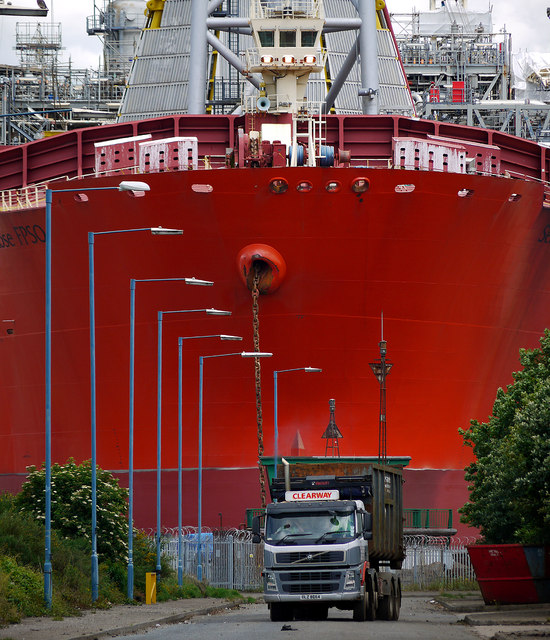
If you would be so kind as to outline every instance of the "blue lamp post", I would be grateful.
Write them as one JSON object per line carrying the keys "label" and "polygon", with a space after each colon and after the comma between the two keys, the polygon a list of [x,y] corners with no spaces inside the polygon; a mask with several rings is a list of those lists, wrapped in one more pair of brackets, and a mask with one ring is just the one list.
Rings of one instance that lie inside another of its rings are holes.
{"label": "blue lamp post", "polygon": [[197,578],[200,582],[202,579],[202,550],[201,545],[202,523],[202,473],[203,441],[203,364],[205,359],[232,356],[240,356],[244,358],[252,358],[269,357],[273,355],[271,352],[249,352],[243,351],[243,352],[209,355],[199,357],[199,441],[198,464],[198,533]]}
{"label": "blue lamp post", "polygon": [[92,549],[91,562],[91,587],[92,602],[96,601],[98,597],[99,574],[98,569],[97,538],[97,448],[96,381],[95,329],[95,287],[94,256],[95,236],[100,235],[148,231],[155,235],[182,235],[182,230],[159,227],[142,228],[93,232],[88,232],[89,276],[89,299],[90,321],[90,370],[91,392],[91,485],[92,501],[91,534]]}
{"label": "blue lamp post", "polygon": [[275,371],[273,372],[274,378],[274,477],[277,478],[278,448],[278,374],[280,373],[296,371],[315,372],[322,372],[322,369],[313,367],[302,367],[300,368],[295,368]]}
{"label": "blue lamp post", "polygon": [[128,524],[128,554],[127,577],[127,596],[129,600],[133,599],[134,581],[133,548],[133,478],[134,472],[133,468],[134,448],[134,406],[135,384],[135,299],[136,283],[141,282],[168,282],[177,281],[182,282],[187,285],[206,286],[212,286],[214,282],[192,278],[167,278],[145,279],[130,279],[130,379],[129,418],[129,497]]}
{"label": "blue lamp post", "polygon": [[223,334],[217,334],[215,335],[193,336],[178,337],[178,342],[178,585],[183,586],[183,558],[182,535],[182,444],[183,440],[182,409],[183,404],[182,383],[183,376],[182,372],[183,354],[183,341],[191,339],[214,338],[218,338],[224,341],[233,341],[242,340],[243,337]]}
{"label": "blue lamp post", "polygon": [[53,197],[54,193],[99,191],[106,190],[133,191],[150,191],[149,185],[143,182],[123,181],[117,186],[88,188],[56,189],[46,189],[46,199],[45,222],[46,230],[45,263],[45,549],[44,572],[44,598],[46,607],[51,610],[52,602],[52,575],[51,552],[51,406],[51,391],[52,387],[51,372],[51,342],[52,332],[51,321],[52,299],[52,268],[51,237],[52,225],[51,221]]}
{"label": "blue lamp post", "polygon": [[221,316],[230,316],[231,312],[227,311],[210,308],[211,309],[193,309],[158,311],[158,327],[157,382],[157,496],[156,494],[157,503],[156,507],[157,511],[156,564],[157,581],[160,581],[161,569],[161,468],[161,426],[162,404],[162,321],[164,315],[187,313],[198,313],[203,312],[208,315]]}

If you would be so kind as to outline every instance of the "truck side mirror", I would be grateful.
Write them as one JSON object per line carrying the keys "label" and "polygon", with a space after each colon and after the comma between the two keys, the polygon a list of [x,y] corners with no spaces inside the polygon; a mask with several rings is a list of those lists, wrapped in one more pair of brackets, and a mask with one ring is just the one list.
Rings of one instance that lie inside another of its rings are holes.
{"label": "truck side mirror", "polygon": [[252,538],[252,542],[257,544],[261,542],[260,523],[260,516],[254,516],[252,520],[252,531],[253,535]]}
{"label": "truck side mirror", "polygon": [[372,533],[372,514],[368,512],[363,514],[363,536],[365,540],[371,540],[373,536]]}

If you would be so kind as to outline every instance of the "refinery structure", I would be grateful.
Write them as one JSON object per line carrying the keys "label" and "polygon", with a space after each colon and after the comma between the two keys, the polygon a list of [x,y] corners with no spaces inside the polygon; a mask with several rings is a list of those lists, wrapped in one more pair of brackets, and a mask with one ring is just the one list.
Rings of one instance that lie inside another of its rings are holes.
{"label": "refinery structure", "polygon": [[[108,122],[131,120],[187,111],[187,85],[189,77],[191,2],[174,14],[169,2],[156,2],[150,11],[145,0],[95,0],[83,29],[91,36],[102,39],[103,59],[96,69],[76,69],[63,51],[62,24],[51,22],[27,22],[23,12],[16,28],[17,65],[0,65],[0,145],[19,144],[61,131]],[[390,15],[407,77],[416,102],[416,114],[424,118],[490,128],[543,142],[550,129],[550,70],[540,58],[512,54],[512,35],[494,25],[490,8],[483,12],[468,10],[466,0],[426,0],[426,9]],[[244,58],[252,40],[241,19],[248,11],[247,0],[223,0],[209,16],[207,111],[226,115],[240,109],[243,79],[237,68],[246,66]],[[329,53],[323,71],[311,75],[308,85],[308,99],[321,101],[336,83],[341,84],[331,109],[333,113],[362,113],[357,95],[360,82],[357,48],[354,56],[343,53],[354,49],[355,31],[324,31],[322,44]],[[325,1],[326,17],[348,19],[349,6],[340,0]],[[177,102],[161,110],[153,104],[161,89]],[[399,111],[400,97],[392,93],[389,99],[388,112]],[[43,1],[39,10],[24,9],[31,15],[46,15]],[[0,2],[0,20],[8,5]],[[379,51],[385,43],[378,41]]]}

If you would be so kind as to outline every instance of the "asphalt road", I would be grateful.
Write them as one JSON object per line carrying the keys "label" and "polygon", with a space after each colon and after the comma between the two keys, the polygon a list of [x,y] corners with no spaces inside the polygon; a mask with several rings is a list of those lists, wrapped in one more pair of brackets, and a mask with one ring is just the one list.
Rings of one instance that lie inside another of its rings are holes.
{"label": "asphalt road", "polygon": [[215,615],[197,616],[188,621],[171,625],[161,625],[147,632],[123,636],[118,636],[119,640],[185,640],[214,640],[220,638],[227,640],[270,640],[276,638],[280,640],[336,640],[366,639],[387,640],[470,640],[480,638],[472,628],[458,622],[460,616],[445,610],[425,596],[403,598],[400,619],[395,622],[382,621],[366,622],[353,622],[352,613],[330,608],[328,621],[293,621],[289,623],[271,622],[266,604],[243,605],[238,610],[220,613]]}

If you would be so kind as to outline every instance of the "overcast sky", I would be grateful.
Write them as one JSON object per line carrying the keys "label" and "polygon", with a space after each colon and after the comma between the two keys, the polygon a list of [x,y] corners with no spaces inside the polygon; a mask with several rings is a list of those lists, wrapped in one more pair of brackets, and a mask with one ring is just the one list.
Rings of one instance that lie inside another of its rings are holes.
{"label": "overcast sky", "polygon": [[[496,0],[493,4],[493,21],[496,32],[504,26],[512,35],[512,51],[550,52],[550,21],[546,15],[546,9],[550,4],[550,0]],[[98,67],[101,50],[99,39],[95,36],[88,36],[86,32],[86,17],[93,14],[93,0],[46,0],[48,7],[53,10],[53,20],[62,24],[62,35],[64,48],[63,60],[68,61],[69,57],[77,68]],[[0,16],[0,62],[7,64],[17,64],[18,58],[14,50],[16,22],[22,22],[23,18]],[[430,0],[387,0],[390,12],[398,13],[411,11],[413,7],[419,10],[428,10]],[[490,4],[489,0],[467,0],[469,8],[473,10],[486,11]],[[34,5],[34,0],[12,0],[27,5]],[[98,6],[103,6],[102,0],[96,0]],[[50,11],[50,16],[42,21],[50,21],[52,16]]]}

